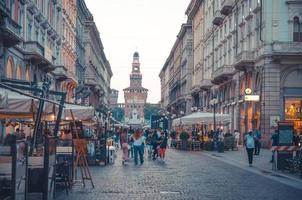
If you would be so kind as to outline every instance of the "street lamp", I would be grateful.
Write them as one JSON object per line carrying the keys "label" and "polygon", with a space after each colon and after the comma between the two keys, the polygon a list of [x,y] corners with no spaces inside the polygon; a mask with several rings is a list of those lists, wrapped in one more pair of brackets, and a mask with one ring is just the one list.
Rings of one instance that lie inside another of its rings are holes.
{"label": "street lamp", "polygon": [[216,97],[212,97],[214,98],[210,101],[210,103],[213,107],[213,120],[214,132],[216,128],[216,107],[217,101]]}

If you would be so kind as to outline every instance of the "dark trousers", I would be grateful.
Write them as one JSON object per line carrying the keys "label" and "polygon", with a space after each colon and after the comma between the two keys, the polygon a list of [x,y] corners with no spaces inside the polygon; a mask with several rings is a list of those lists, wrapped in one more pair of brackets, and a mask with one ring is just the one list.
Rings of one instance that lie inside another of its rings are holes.
{"label": "dark trousers", "polygon": [[143,154],[142,147],[140,146],[134,146],[134,161],[137,166],[138,162],[138,155],[140,159],[140,163],[143,164],[144,160],[143,159]]}
{"label": "dark trousers", "polygon": [[261,146],[261,142],[258,140],[256,140],[255,143],[255,149],[254,153],[255,155],[259,155],[260,153]]}
{"label": "dark trousers", "polygon": [[249,164],[252,164],[253,160],[253,156],[254,148],[246,148],[248,156]]}
{"label": "dark trousers", "polygon": [[154,161],[158,156],[158,153],[157,144],[153,144],[153,154],[152,157]]}

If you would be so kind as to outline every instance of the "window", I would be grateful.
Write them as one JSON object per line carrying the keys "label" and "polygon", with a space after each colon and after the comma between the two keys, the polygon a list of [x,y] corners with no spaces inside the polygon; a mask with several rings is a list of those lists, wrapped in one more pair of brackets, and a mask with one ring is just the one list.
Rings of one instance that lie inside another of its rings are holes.
{"label": "window", "polygon": [[22,78],[22,72],[20,64],[17,68],[16,75],[16,79],[21,80]]}
{"label": "window", "polygon": [[294,17],[293,24],[293,41],[296,42],[302,42],[302,28],[298,17]]}
{"label": "window", "polygon": [[26,67],[25,78],[27,81],[30,81],[30,68],[28,64]]}
{"label": "window", "polygon": [[9,58],[7,63],[6,72],[6,76],[8,79],[12,79],[13,77],[13,60],[10,58]]}

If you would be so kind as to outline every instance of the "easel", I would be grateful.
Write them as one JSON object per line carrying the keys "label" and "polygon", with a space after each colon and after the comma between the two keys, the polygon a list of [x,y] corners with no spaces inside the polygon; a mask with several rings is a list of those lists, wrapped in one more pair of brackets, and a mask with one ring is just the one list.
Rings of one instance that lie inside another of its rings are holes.
{"label": "easel", "polygon": [[70,110],[71,115],[73,123],[75,134],[77,139],[73,139],[77,155],[76,154],[76,159],[74,167],[74,174],[76,179],[77,173],[77,168],[79,167],[81,172],[82,182],[82,183],[85,188],[85,180],[90,180],[92,186],[94,189],[94,184],[91,175],[88,165],[87,158],[86,159],[87,153],[87,143],[85,139],[79,139],[79,137],[78,130],[76,125],[74,116],[72,110]]}

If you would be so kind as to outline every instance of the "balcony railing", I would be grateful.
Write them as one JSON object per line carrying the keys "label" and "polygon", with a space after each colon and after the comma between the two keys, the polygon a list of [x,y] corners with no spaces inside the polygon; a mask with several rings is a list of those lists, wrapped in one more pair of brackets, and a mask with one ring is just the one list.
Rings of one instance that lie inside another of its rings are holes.
{"label": "balcony railing", "polygon": [[300,55],[301,57],[302,51],[302,46],[300,42],[274,42],[272,45],[272,50],[273,54],[277,55],[279,54],[284,56],[295,55]]}
{"label": "balcony railing", "polygon": [[220,84],[228,80],[232,77],[235,72],[235,70],[233,66],[229,65],[224,65],[220,67],[213,72],[211,82],[212,80],[212,83],[216,84]]}
{"label": "balcony railing", "polygon": [[0,37],[2,38],[4,45],[4,46],[8,48],[16,45],[22,41],[21,32],[21,26],[20,26],[13,20],[9,17],[6,17],[1,20],[0,21]]}
{"label": "balcony railing", "polygon": [[237,55],[235,61],[234,67],[238,70],[243,71],[249,68],[254,67],[254,65],[255,59],[254,61],[255,53],[252,51],[243,51]]}
{"label": "balcony railing", "polygon": [[221,15],[221,11],[220,10],[216,10],[214,14],[214,17],[212,22],[213,24],[218,26],[222,24],[223,22],[223,16]]}
{"label": "balcony railing", "polygon": [[221,14],[225,15],[229,15],[232,11],[234,0],[223,0],[221,4]]}

